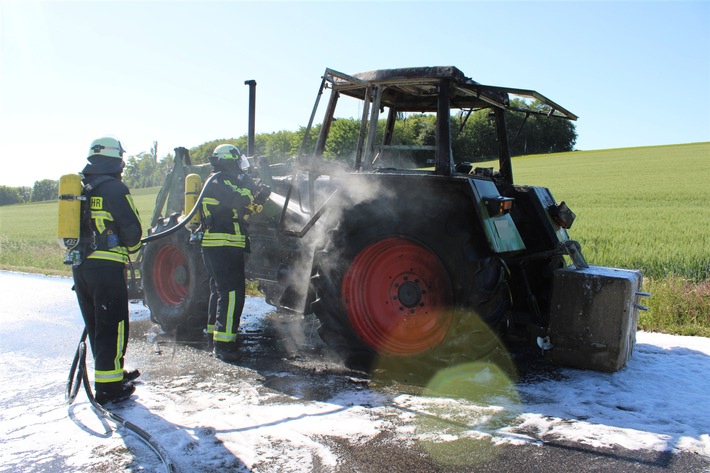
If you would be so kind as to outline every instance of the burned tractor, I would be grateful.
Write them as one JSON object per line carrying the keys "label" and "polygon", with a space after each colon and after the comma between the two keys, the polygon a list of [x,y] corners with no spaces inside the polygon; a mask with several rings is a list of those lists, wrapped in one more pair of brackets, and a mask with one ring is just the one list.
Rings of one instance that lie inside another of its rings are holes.
{"label": "burned tractor", "polygon": [[[378,358],[441,366],[479,358],[491,350],[500,336],[529,340],[546,350],[551,361],[570,366],[613,372],[624,366],[634,347],[639,302],[642,277],[640,271],[588,266],[580,247],[567,233],[576,216],[563,202],[557,203],[547,188],[514,184],[505,123],[506,110],[545,115],[552,119],[574,120],[578,117],[535,91],[483,85],[471,80],[455,67],[423,67],[371,71],[351,76],[326,68],[298,155],[283,163],[270,165],[263,159],[253,160],[259,179],[273,190],[263,212],[248,220],[252,248],[247,260],[247,277],[258,280],[267,302],[282,310],[316,315],[321,339],[349,363],[367,368]],[[153,320],[168,330],[200,332],[204,326],[208,294],[208,279],[188,224],[168,236],[146,244],[142,255],[142,286]],[[473,156],[452,156],[451,113],[468,113],[487,109],[496,127],[499,169],[475,167]],[[175,166],[159,195],[151,231],[155,235],[184,223],[183,185],[190,172],[206,176],[210,169],[191,165],[187,149],[176,149]],[[341,104],[348,104],[361,116],[356,148],[349,164],[324,159],[331,128]],[[434,144],[414,147],[400,144],[395,123],[413,114],[435,115],[436,130]],[[321,100],[330,91],[318,136],[311,136]],[[519,108],[526,99],[537,101],[534,108]],[[253,141],[253,122],[250,118],[250,145]],[[376,127],[384,119],[384,133]],[[522,101],[511,102],[510,96],[521,97]],[[249,81],[251,100],[255,84]]]}

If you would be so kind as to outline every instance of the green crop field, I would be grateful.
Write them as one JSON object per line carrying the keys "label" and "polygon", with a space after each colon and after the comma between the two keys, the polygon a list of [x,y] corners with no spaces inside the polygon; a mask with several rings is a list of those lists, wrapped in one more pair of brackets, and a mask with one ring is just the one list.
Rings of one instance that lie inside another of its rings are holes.
{"label": "green crop field", "polygon": [[[71,267],[63,264],[64,252],[57,239],[57,223],[58,205],[56,201],[46,202],[0,206],[0,269],[47,273],[50,274],[71,275]],[[138,189],[131,192],[142,219],[144,229],[148,228],[153,209],[158,188]]]}
{"label": "green crop field", "polygon": [[[569,235],[581,243],[586,258],[591,264],[643,270],[646,289],[654,294],[648,302],[651,310],[641,316],[640,325],[646,329],[676,333],[710,336],[710,142],[693,144],[577,152],[522,157],[512,160],[515,183],[544,186],[550,188],[557,201],[565,201],[577,216]],[[0,268],[5,269],[70,275],[69,268],[62,263],[64,253],[56,241],[57,225],[57,202],[0,206]],[[146,229],[152,213],[158,188],[132,191]]]}
{"label": "green crop field", "polygon": [[696,282],[708,280],[710,275],[710,143],[540,155],[513,159],[514,182],[549,187],[557,201],[565,201],[577,216],[569,234],[581,243],[586,258],[592,264],[642,269],[645,275],[654,278],[676,276]]}

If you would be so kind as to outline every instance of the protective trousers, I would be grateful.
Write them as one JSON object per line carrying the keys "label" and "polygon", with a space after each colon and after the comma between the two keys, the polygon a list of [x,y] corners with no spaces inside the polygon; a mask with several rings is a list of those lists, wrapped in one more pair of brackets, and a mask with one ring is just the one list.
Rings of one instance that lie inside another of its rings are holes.
{"label": "protective trousers", "polygon": [[244,249],[233,247],[224,246],[220,247],[202,247],[202,253],[206,269],[211,278],[210,283],[211,294],[209,299],[207,329],[212,335],[214,341],[226,343],[236,342],[240,319],[245,301],[245,284]]}
{"label": "protective trousers", "polygon": [[94,358],[96,391],[108,391],[119,388],[123,379],[124,356],[126,351],[129,334],[129,316],[127,287],[123,264],[105,263],[97,263],[88,260],[73,268],[74,288],[86,327],[90,344]]}

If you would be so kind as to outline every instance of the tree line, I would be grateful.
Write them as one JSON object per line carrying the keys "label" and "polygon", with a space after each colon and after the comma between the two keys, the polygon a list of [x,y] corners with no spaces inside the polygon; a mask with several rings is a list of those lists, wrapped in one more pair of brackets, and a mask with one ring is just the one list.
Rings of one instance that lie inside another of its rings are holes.
{"label": "tree line", "polygon": [[[532,114],[528,116],[520,112],[506,112],[506,124],[511,156],[573,151],[577,137],[575,125],[571,121]],[[498,159],[498,147],[494,121],[487,110],[480,110],[469,115],[462,113],[451,117],[452,151],[456,161],[480,162]],[[266,157],[268,162],[273,164],[299,154],[305,131],[305,126],[294,132],[284,131],[255,135],[255,154]],[[355,153],[360,125],[359,120],[339,118],[332,123],[323,157],[329,160],[351,162]],[[435,116],[426,114],[416,114],[395,122],[394,145],[423,146],[435,144],[436,130]],[[210,141],[190,150],[190,155],[193,163],[205,163],[216,145],[230,142],[246,153],[247,135],[235,139]],[[385,120],[380,120],[377,126],[377,141],[381,142],[385,129]],[[320,130],[320,125],[315,125],[309,133],[313,143]],[[536,110],[543,110],[542,105],[536,102],[524,106]],[[518,100],[512,100],[512,106],[522,107]]]}
{"label": "tree line", "polygon": [[[532,114],[528,116],[520,112],[506,112],[506,122],[511,156],[573,151],[577,136],[574,123],[564,119],[556,119]],[[480,110],[470,114],[462,113],[451,116],[452,150],[456,161],[478,162],[497,159],[498,151],[496,139],[495,124],[488,110]],[[148,152],[143,152],[126,158],[123,180],[129,188],[142,188],[162,185],[174,162],[174,153],[169,153],[159,159],[155,148]],[[277,163],[299,154],[306,127],[301,127],[297,130],[256,134],[254,154],[265,157],[269,163]],[[323,157],[328,160],[350,162],[355,153],[360,125],[359,120],[342,118],[333,121]],[[425,146],[435,144],[436,129],[435,116],[426,114],[413,114],[395,123],[395,145]],[[0,205],[56,199],[58,194],[58,181],[46,179],[34,183],[32,187],[13,187],[0,186]],[[223,143],[235,144],[244,154],[247,150],[247,135],[236,138],[212,140],[190,149],[190,156],[193,164],[206,163],[216,146]],[[376,126],[379,139],[384,135],[385,121],[381,120]],[[320,124],[310,130],[309,137],[313,143],[320,130]],[[537,103],[525,104],[525,108],[543,108]]]}
{"label": "tree line", "polygon": [[22,186],[18,187],[0,186],[0,205],[6,205],[18,203],[35,202],[57,199],[59,180],[44,179],[35,182],[33,186]]}

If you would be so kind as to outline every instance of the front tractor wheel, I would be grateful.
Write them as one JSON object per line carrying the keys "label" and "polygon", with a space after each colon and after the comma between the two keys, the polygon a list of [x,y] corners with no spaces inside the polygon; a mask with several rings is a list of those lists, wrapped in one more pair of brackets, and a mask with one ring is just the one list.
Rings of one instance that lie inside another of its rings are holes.
{"label": "front tractor wheel", "polygon": [[[189,240],[189,231],[182,229],[172,234],[146,244],[142,264],[144,299],[151,312],[151,319],[166,331],[177,330],[179,338],[193,338],[201,333],[206,324],[209,295],[209,279],[203,264],[199,245],[190,245]],[[176,222],[170,222],[174,224],[159,224],[152,233],[161,232],[173,226]]]}

